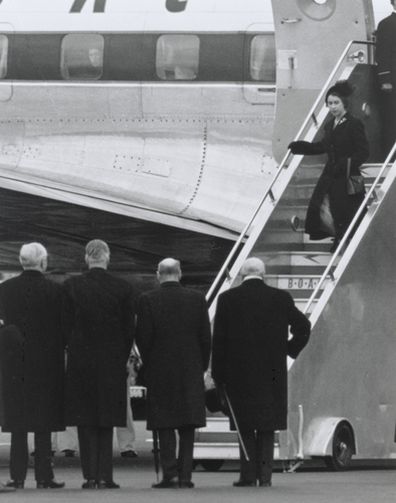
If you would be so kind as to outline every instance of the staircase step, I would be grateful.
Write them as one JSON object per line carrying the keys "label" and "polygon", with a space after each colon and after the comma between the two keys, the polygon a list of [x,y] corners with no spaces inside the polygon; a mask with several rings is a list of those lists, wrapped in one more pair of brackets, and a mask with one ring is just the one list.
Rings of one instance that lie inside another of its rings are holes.
{"label": "staircase step", "polygon": [[279,221],[283,220],[285,222],[290,226],[291,224],[291,217],[296,216],[301,220],[299,221],[304,221],[306,216],[307,210],[307,204],[291,205],[284,205],[280,204],[276,209],[276,213],[274,216],[275,221]]}
{"label": "staircase step", "polygon": [[[309,251],[299,252],[278,250],[273,252],[264,252],[260,255],[256,253],[256,255],[261,257],[266,265],[267,274],[272,275],[292,275],[303,276],[322,275],[329,262],[332,257],[331,253],[316,251]],[[335,267],[339,259],[338,257],[334,266]]]}
{"label": "staircase step", "polygon": [[308,234],[305,233],[303,228],[300,228],[296,231],[292,230],[290,223],[289,226],[284,225],[282,229],[267,229],[266,233],[259,237],[254,248],[257,253],[264,254],[273,254],[279,251],[289,252],[294,251],[298,252],[307,251],[313,252],[317,251],[323,253],[329,252],[333,238],[327,238],[319,241],[310,239]]}
{"label": "staircase step", "polygon": [[[376,164],[372,163],[374,164],[364,164],[361,169],[362,174],[366,177],[376,178],[379,172],[382,167],[382,164]],[[390,169],[391,165],[390,163],[385,169],[384,173],[384,177],[386,177]]]}
{"label": "staircase step", "polygon": [[[296,242],[282,243],[282,250],[286,252],[297,252],[301,253],[310,252],[318,252],[329,253],[330,248],[332,244],[332,239],[328,239],[320,241],[313,241],[309,240],[300,242]],[[279,250],[279,243],[273,243],[266,245],[265,250],[267,252],[274,252]],[[306,236],[308,239],[308,236],[304,234],[304,238]]]}
{"label": "staircase step", "polygon": [[303,266],[314,266],[318,265],[323,266],[327,266],[331,258],[331,254],[317,251],[309,251],[300,253],[296,252],[283,251],[281,248],[276,252],[271,252],[263,254],[267,265],[280,265]]}
{"label": "staircase step", "polygon": [[[305,160],[303,160],[296,173],[293,179],[305,180],[309,178],[317,178],[322,172],[324,168],[324,163],[316,163],[310,164]],[[381,169],[383,164],[377,163],[365,163],[360,168],[363,174],[372,177],[376,177]],[[383,173],[385,177],[389,171],[391,164],[389,164]]]}
{"label": "staircase step", "polygon": [[[312,184],[290,185],[286,188],[285,192],[282,197],[282,203],[285,205],[288,200],[296,202],[298,206],[303,205],[304,201],[307,206],[312,195],[315,185],[315,183]],[[372,179],[365,182],[366,192],[370,189],[375,179]],[[381,186],[381,182],[377,188],[379,189]]]}
{"label": "staircase step", "polygon": [[312,274],[323,275],[325,268],[325,266],[315,265],[317,266],[302,266],[280,265],[275,265],[271,266],[267,266],[266,269],[270,274],[281,274],[288,275],[286,274],[301,275]]}

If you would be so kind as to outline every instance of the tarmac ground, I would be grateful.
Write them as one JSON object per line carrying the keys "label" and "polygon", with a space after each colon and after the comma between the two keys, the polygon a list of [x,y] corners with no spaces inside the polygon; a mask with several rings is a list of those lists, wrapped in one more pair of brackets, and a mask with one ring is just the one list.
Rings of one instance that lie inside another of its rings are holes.
{"label": "tarmac ground", "polygon": [[[207,472],[199,464],[193,473],[194,489],[173,489],[159,490],[150,488],[156,480],[151,449],[151,443],[146,441],[151,436],[145,429],[143,422],[135,422],[137,437],[135,447],[139,454],[138,459],[120,458],[116,444],[114,451],[114,479],[122,488],[114,490],[81,490],[82,477],[79,457],[67,458],[57,452],[54,458],[55,479],[66,482],[66,488],[59,490],[36,490],[33,475],[33,469],[29,471],[24,489],[11,493],[0,493],[0,503],[16,501],[34,503],[57,502],[134,503],[159,502],[164,503],[185,502],[232,503],[265,501],[265,503],[396,503],[396,464],[355,462],[350,470],[343,472],[331,472],[318,463],[305,463],[296,473],[284,473],[281,464],[277,465],[273,477],[273,486],[269,488],[234,488],[231,483],[238,479],[238,461],[227,461],[219,471]],[[9,435],[2,433],[0,437],[0,481],[4,482],[9,478],[8,465]]]}

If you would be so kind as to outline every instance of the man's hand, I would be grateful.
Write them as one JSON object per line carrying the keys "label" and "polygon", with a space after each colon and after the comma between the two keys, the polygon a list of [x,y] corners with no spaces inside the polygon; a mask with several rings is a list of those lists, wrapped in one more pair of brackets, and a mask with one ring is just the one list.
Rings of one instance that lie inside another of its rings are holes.
{"label": "man's hand", "polygon": [[383,83],[381,86],[381,91],[386,92],[384,93],[389,93],[393,91],[393,85],[390,83]]}
{"label": "man's hand", "polygon": [[128,374],[130,374],[134,371],[133,364],[128,358],[128,360],[126,366],[126,370]]}

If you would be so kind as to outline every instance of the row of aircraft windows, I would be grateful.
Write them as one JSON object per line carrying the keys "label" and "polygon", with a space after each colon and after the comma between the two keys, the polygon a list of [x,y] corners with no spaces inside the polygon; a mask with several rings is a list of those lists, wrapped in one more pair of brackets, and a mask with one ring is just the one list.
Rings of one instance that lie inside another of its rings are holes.
{"label": "row of aircraft windows", "polygon": [[[200,48],[201,40],[200,36],[193,34],[165,34],[157,36],[155,48],[155,70],[157,79],[166,81],[173,80],[191,81],[199,79],[200,65]],[[105,37],[99,34],[87,34],[78,33],[64,35],[61,40],[60,49],[59,68],[61,77],[66,80],[98,80],[102,78],[104,73]],[[248,66],[249,80],[273,83],[275,79],[275,44],[273,34],[256,34],[249,39]],[[7,35],[0,34],[0,79],[8,78],[9,54],[9,39]],[[217,57],[222,58],[221,53]]]}

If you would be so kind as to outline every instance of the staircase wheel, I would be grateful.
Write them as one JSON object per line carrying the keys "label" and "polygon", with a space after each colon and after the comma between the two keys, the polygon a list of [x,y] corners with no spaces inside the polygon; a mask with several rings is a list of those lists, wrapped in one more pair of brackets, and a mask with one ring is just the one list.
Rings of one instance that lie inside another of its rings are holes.
{"label": "staircase wheel", "polygon": [[218,471],[223,466],[224,462],[224,460],[220,459],[204,459],[200,460],[200,463],[205,470],[208,471]]}
{"label": "staircase wheel", "polygon": [[352,456],[355,452],[354,434],[350,425],[344,421],[337,425],[333,436],[332,447],[332,456],[325,456],[325,462],[328,468],[334,471],[341,471],[350,468]]}

